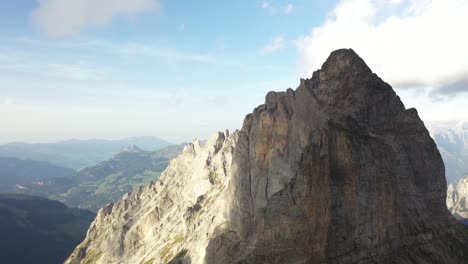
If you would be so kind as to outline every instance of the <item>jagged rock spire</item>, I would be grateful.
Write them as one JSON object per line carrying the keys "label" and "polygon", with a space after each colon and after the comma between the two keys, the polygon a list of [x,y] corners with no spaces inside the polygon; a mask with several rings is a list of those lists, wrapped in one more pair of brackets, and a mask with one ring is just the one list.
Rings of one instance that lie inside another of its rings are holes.
{"label": "jagged rock spire", "polygon": [[159,181],[124,197],[121,201],[100,211],[85,240],[74,252],[66,263],[180,263],[184,264],[251,263],[442,263],[455,264],[464,263],[468,257],[468,230],[454,219],[445,206],[446,185],[443,162],[434,142],[414,109],[406,109],[391,87],[370,70],[362,59],[352,50],[339,50],[332,53],[321,69],[315,72],[311,79],[303,80],[296,90],[268,93],[265,103],[246,116],[241,130],[230,135],[219,133],[202,145],[197,141],[186,147],[182,155],[173,161]]}

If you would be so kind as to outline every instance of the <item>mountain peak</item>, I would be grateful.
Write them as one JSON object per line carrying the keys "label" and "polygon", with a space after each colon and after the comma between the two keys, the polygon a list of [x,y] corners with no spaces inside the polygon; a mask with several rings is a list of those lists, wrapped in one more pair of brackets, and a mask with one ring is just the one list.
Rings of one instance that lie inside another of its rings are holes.
{"label": "mountain peak", "polygon": [[448,212],[444,199],[446,187],[443,162],[434,142],[414,110],[406,110],[392,88],[373,73],[361,58],[352,50],[339,50],[332,53],[321,69],[308,80],[304,80],[296,90],[267,94],[265,103],[246,116],[241,130],[229,136],[225,133],[219,133],[202,145],[195,143],[187,146],[185,151],[171,163],[158,182],[128,196],[108,210],[99,213],[86,239],[65,263],[147,262],[156,264],[171,263],[373,263],[462,263],[467,257],[468,233]]}
{"label": "mountain peak", "polygon": [[359,74],[364,73],[371,74],[372,72],[371,70],[364,61],[354,50],[350,49],[338,49],[340,50],[333,51],[322,66],[321,72],[326,75],[327,79],[331,78],[335,78],[343,74]]}
{"label": "mountain peak", "polygon": [[131,145],[131,146],[125,148],[120,151],[120,153],[136,153],[143,152],[143,150],[139,148],[135,145]]}
{"label": "mountain peak", "polygon": [[[302,79],[299,87],[295,92],[294,100],[303,105],[316,105],[316,109],[326,113],[319,116],[329,115],[336,118],[341,117],[341,119],[350,117],[359,123],[360,125],[381,128],[384,123],[388,123],[394,117],[405,112],[405,107],[390,85],[382,80],[378,75],[373,73],[361,57],[355,53],[352,49],[341,49],[331,53],[326,61],[320,70],[315,71],[310,79]],[[417,113],[412,110],[407,113]],[[290,103],[288,105],[294,105]]]}

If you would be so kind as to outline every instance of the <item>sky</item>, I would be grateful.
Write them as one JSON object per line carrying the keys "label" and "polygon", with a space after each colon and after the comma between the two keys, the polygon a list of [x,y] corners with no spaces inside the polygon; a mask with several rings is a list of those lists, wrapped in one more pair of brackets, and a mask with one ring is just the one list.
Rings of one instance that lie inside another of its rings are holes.
{"label": "sky", "polygon": [[0,1],[0,143],[17,141],[38,142],[96,138],[115,139],[133,136],[157,136],[175,143],[207,138],[218,131],[240,129],[244,117],[263,101],[267,92],[297,88],[300,78],[309,78],[333,50],[340,48],[353,48],[377,74],[394,87],[407,108],[415,106],[424,122],[468,119],[468,36],[465,32],[468,24],[468,0],[340,0],[336,1],[284,0],[193,1],[170,0],[23,0],[19,1]]}

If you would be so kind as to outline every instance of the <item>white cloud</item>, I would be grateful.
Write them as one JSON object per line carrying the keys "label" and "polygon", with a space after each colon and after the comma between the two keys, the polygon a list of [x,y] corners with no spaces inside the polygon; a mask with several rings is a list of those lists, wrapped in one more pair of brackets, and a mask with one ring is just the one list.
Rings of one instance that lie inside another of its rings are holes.
{"label": "white cloud", "polygon": [[140,13],[154,10],[159,7],[159,0],[69,0],[39,0],[39,5],[32,15],[32,21],[42,30],[48,35],[53,36],[67,36],[76,34],[89,27],[96,26],[102,26],[111,22],[115,17],[120,16],[132,17]]}
{"label": "white cloud", "polygon": [[[14,38],[4,37],[0,36],[0,70],[6,70],[25,73],[31,73],[51,77],[58,77],[76,80],[101,80],[107,78],[112,67],[108,65],[104,68],[99,65],[95,65],[91,64],[65,56],[60,59],[48,56],[44,57],[42,52],[38,51],[44,48],[65,51],[70,54],[92,55],[108,55],[117,56],[121,59],[136,60],[152,58],[158,58],[157,63],[165,63],[170,66],[181,65],[190,62],[211,66],[230,67],[237,68],[243,70],[268,68],[272,66],[268,65],[255,65],[251,62],[255,60],[246,56],[234,56],[226,53],[222,50],[223,40],[216,43],[218,51],[214,51],[205,53],[200,53],[168,47],[155,42],[111,42],[99,39],[84,41],[78,41],[62,39],[58,40],[56,39]],[[28,44],[27,49],[14,47]],[[6,46],[4,43],[10,43]]]}
{"label": "white cloud", "polygon": [[281,36],[274,39],[263,48],[262,51],[263,54],[271,54],[279,51],[284,48],[285,44],[285,40],[284,37]]}
{"label": "white cloud", "polygon": [[277,1],[263,1],[261,4],[261,8],[267,10],[272,14],[280,14],[285,13],[283,14],[290,15],[295,10],[295,6],[291,3],[289,3],[285,5],[282,4]]}
{"label": "white cloud", "polygon": [[284,13],[288,15],[292,13],[294,10],[294,5],[290,3],[284,8]]}
{"label": "white cloud", "polygon": [[386,13],[390,4],[394,6],[397,1],[367,0],[342,0],[335,8],[328,18],[321,26],[314,28],[310,34],[299,38],[297,42],[299,52],[308,73],[319,68],[331,51],[340,48],[353,48],[369,65],[373,70],[392,85],[399,87],[431,87],[433,93],[450,93],[468,90],[468,36],[465,32],[468,24],[468,1],[458,0],[411,0],[401,1],[399,7],[390,14]]}

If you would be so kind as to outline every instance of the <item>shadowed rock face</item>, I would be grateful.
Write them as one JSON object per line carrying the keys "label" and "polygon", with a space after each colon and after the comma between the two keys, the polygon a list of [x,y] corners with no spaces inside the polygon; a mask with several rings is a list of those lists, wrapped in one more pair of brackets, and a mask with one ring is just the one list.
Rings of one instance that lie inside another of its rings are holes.
{"label": "shadowed rock face", "polygon": [[303,80],[297,89],[279,93],[269,92],[264,103],[246,117],[242,129],[232,135],[220,134],[201,147],[194,143],[179,157],[173,161],[158,183],[126,196],[122,201],[101,210],[88,233],[88,237],[74,252],[67,263],[192,263],[222,264],[227,263],[259,264],[292,263],[462,263],[468,258],[468,230],[451,216],[445,205],[446,185],[442,160],[434,142],[414,109],[406,110],[392,88],[371,71],[362,59],[351,50],[339,50],[332,53],[320,71],[315,71],[311,79]]}
{"label": "shadowed rock face", "polygon": [[456,223],[445,206],[446,185],[443,164],[439,152],[415,109],[406,110],[392,88],[371,71],[360,57],[351,50],[339,50],[332,53],[320,71],[314,72],[312,79],[302,80],[296,92],[290,89],[282,93],[268,93],[266,103],[247,116],[239,136],[233,159],[230,189],[230,231],[210,241],[207,254],[206,263],[342,263],[369,262],[386,263],[461,263],[468,258],[468,234],[465,228]]}

